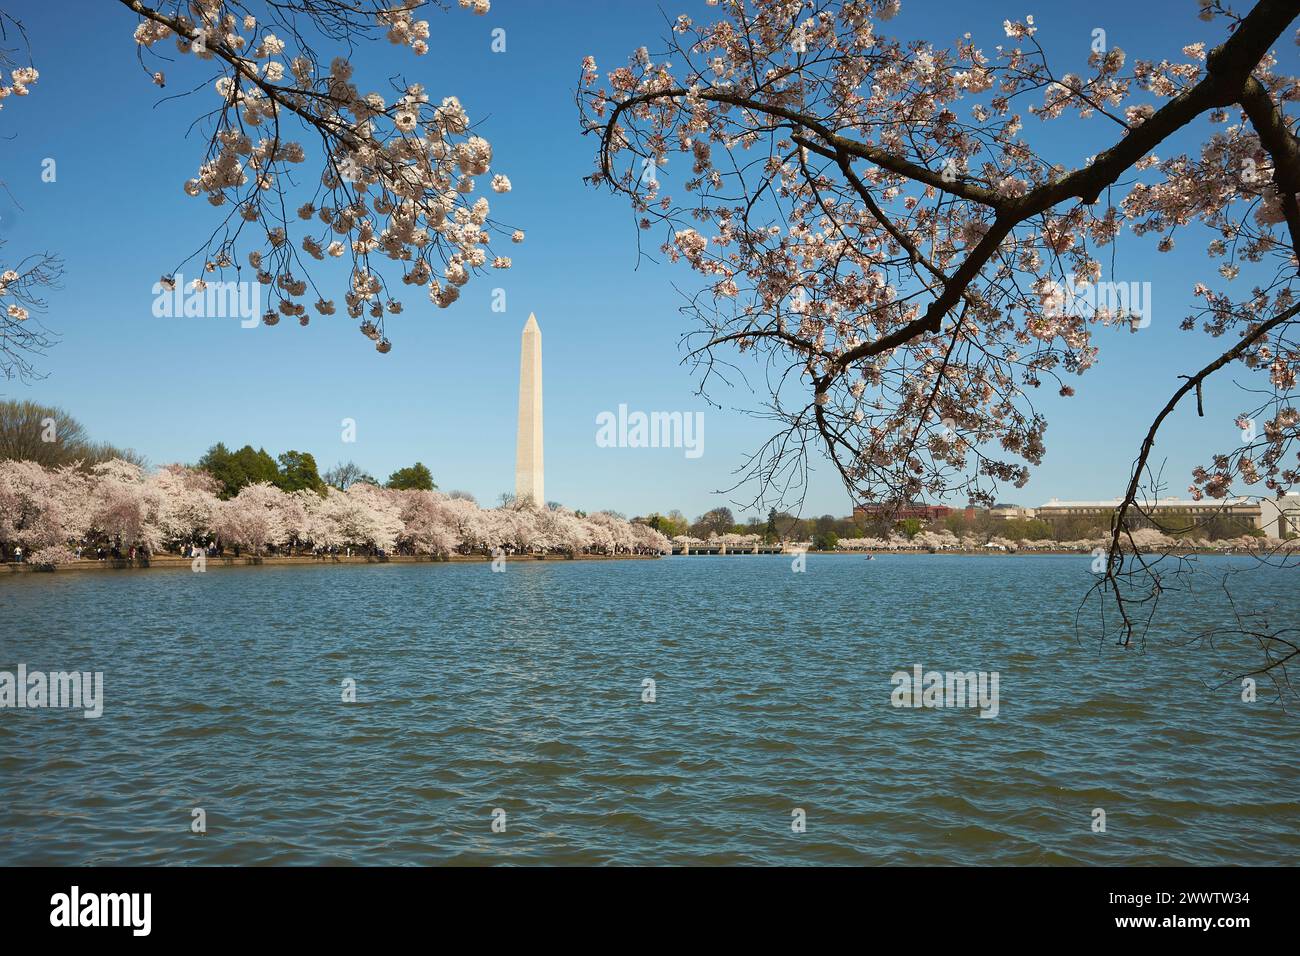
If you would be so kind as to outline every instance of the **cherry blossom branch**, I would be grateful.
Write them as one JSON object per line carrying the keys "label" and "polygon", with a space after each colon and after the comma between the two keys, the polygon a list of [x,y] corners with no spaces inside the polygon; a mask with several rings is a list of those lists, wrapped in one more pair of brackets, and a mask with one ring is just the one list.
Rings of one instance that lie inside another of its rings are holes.
{"label": "cherry blossom branch", "polygon": [[[1162,231],[1161,252],[1169,250],[1175,229],[1196,218],[1232,242],[1230,256],[1253,262],[1276,247],[1270,226],[1280,219],[1270,195],[1250,186],[1252,142],[1235,127],[1206,143],[1200,163],[1181,157],[1160,161],[1154,151],[1201,116],[1220,124],[1252,75],[1284,101],[1296,79],[1274,75],[1269,48],[1300,9],[1297,0],[1263,0],[1233,23],[1224,42],[1207,56],[1200,42],[1183,48],[1191,63],[1137,62],[1131,78],[1119,75],[1125,56],[1118,48],[1093,54],[1094,80],[1048,70],[1040,44],[999,49],[995,66],[968,39],[956,42],[958,64],[947,50],[881,36],[873,29],[897,8],[816,0],[796,13],[776,3],[728,6],[723,22],[696,26],[687,15],[674,20],[668,49],[652,56],[643,46],[598,89],[594,58],[584,60],[579,104],[584,131],[600,137],[593,182],[630,196],[643,231],[660,221],[671,228],[661,250],[709,278],[715,308],[707,316],[693,296],[708,339],[695,358],[726,342],[766,355],[773,371],[786,363],[813,388],[812,406],[776,413],[790,430],[818,433],[853,497],[947,495],[963,488],[982,503],[1002,480],[1021,486],[1042,456],[1045,424],[1028,391],[1051,377],[1064,397],[1074,393],[1061,373],[1081,373],[1096,361],[1088,326],[1136,321],[1127,306],[1061,310],[1059,289],[1098,283],[1103,271],[1092,249],[1112,243],[1127,220],[1133,232]],[[1074,107],[1082,118],[1099,112],[1124,128],[1121,137],[1072,172],[1050,164],[1023,139],[1010,101],[1037,89],[1046,103],[1028,110],[1047,121]],[[687,153],[691,171],[682,184],[690,198],[674,203],[653,173],[675,152]],[[1239,314],[1287,308],[1286,290],[1267,284]],[[1249,360],[1270,363],[1283,383],[1293,356],[1262,351]],[[987,101],[970,105],[974,125],[957,118],[957,101],[996,88]],[[1008,36],[1022,40],[1036,31],[1030,19],[1003,23]],[[1122,105],[1131,88],[1150,92],[1164,103]],[[1116,185],[1128,190],[1116,204],[1090,209]],[[1233,202],[1259,227],[1237,222],[1225,209]],[[1155,167],[1166,179],[1153,185],[1136,175]],[[946,423],[943,435],[927,421],[936,411]],[[1215,305],[1213,326],[1232,324]],[[960,305],[969,318],[947,327]],[[711,158],[720,144],[726,161]]]}
{"label": "cherry blossom branch", "polygon": [[[335,304],[318,290],[304,253],[316,261],[351,256],[345,309],[381,353],[391,350],[383,321],[405,308],[382,269],[383,258],[399,262],[403,284],[427,288],[429,300],[442,309],[459,299],[461,286],[488,267],[507,270],[512,260],[489,254],[490,233],[507,231],[490,218],[487,198],[470,198],[477,177],[490,172],[491,144],[471,132],[468,116],[454,96],[435,107],[421,85],[397,86],[398,99],[390,105],[378,92],[363,93],[351,82],[352,64],[336,56],[325,70],[298,31],[296,17],[306,17],[324,35],[352,43],[353,36],[386,26],[389,42],[410,45],[417,55],[428,52],[428,23],[411,19],[420,2],[345,3],[340,0],[303,0],[291,3],[266,0],[274,22],[300,42],[297,55],[235,0],[196,0],[189,7],[196,20],[182,14],[179,0],[172,14],[136,0],[118,0],[142,19],[135,36],[142,49],[174,36],[180,51],[223,63],[214,87],[222,100],[205,162],[184,190],[219,207],[233,200],[234,210],[209,238],[205,273],[238,266],[233,246],[248,222],[265,229],[265,248],[250,250],[246,260],[277,302],[262,318],[270,326],[286,314],[308,325],[307,307],[298,299],[312,288],[319,315],[334,315]],[[320,136],[324,168],[314,195],[295,210],[287,200],[285,183],[296,185],[290,166],[307,160],[301,144],[282,140],[281,117],[293,116]],[[295,220],[321,223],[298,240],[291,234]],[[498,173],[490,179],[493,192],[510,191],[509,179]],[[461,6],[486,13],[489,0],[461,0]],[[523,242],[523,231],[513,230],[512,241]],[[258,127],[271,127],[259,140]],[[207,280],[193,280],[197,291]]]}
{"label": "cherry blossom branch", "polygon": [[788,121],[794,127],[801,127],[815,134],[831,147],[858,158],[863,158],[889,171],[940,190],[997,209],[1003,206],[1002,197],[992,190],[958,179],[948,180],[941,174],[889,152],[839,135],[816,118],[785,107],[749,97],[718,91],[693,91],[680,86],[631,96],[617,104],[604,128],[601,145],[601,168],[612,184],[617,182],[612,169],[611,143],[619,116],[627,110],[664,99],[683,99],[688,97],[735,106]]}
{"label": "cherry blossom branch", "polygon": [[1300,141],[1288,128],[1284,117],[1276,107],[1261,83],[1253,77],[1248,77],[1241,90],[1240,102],[1274,164],[1274,181],[1292,240],[1292,245],[1300,267],[1300,206],[1297,202],[1297,195],[1300,191]]}
{"label": "cherry blossom branch", "polygon": [[1300,302],[1292,307],[1253,328],[1234,345],[1193,375],[1185,377],[1184,384],[1177,389],[1154,419],[1145,436],[1131,473],[1126,493],[1114,513],[1104,581],[1112,588],[1124,623],[1122,642],[1125,646],[1131,641],[1133,628],[1125,609],[1126,600],[1123,595],[1119,579],[1124,564],[1124,553],[1120,543],[1120,536],[1128,532],[1127,515],[1130,509],[1140,508],[1137,502],[1142,475],[1144,474],[1161,425],[1188,394],[1195,391],[1199,395],[1203,382],[1215,372],[1239,358],[1274,330],[1286,324],[1300,314]]}
{"label": "cherry blossom branch", "polygon": [[862,358],[877,354],[923,333],[937,331],[942,318],[956,303],[963,291],[1016,223],[1045,212],[1067,199],[1077,198],[1088,206],[1137,161],[1200,114],[1239,100],[1251,70],[1300,11],[1299,0],[1262,0],[1243,21],[1236,33],[1209,55],[1206,78],[1155,112],[1147,121],[1085,166],[1052,183],[1038,187],[1019,199],[993,205],[1001,211],[985,239],[996,237],[996,243],[981,242],[922,318],[884,338],[841,354],[835,365],[841,369]]}

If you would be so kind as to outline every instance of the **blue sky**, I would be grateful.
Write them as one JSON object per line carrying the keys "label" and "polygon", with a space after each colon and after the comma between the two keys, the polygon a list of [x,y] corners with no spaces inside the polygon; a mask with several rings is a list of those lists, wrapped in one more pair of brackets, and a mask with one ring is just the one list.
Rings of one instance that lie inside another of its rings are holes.
{"label": "blue sky", "polygon": [[[603,71],[621,64],[639,44],[657,48],[666,15],[714,16],[718,11],[694,0],[659,9],[653,3],[494,0],[488,16],[431,12],[434,51],[422,58],[380,40],[354,58],[360,85],[387,91],[390,74],[424,83],[433,98],[456,94],[494,147],[494,170],[509,175],[515,190],[493,202],[494,216],[527,231],[526,243],[501,249],[516,266],[472,281],[460,301],[446,311],[416,300],[389,327],[393,353],[380,356],[345,316],[242,330],[237,320],[154,318],[151,285],[205,240],[216,222],[210,207],[180,191],[203,157],[204,133],[187,128],[216,99],[207,85],[192,97],[161,101],[207,78],[189,57],[167,65],[168,89],[156,89],[137,63],[131,11],[106,0],[20,0],[5,7],[25,22],[40,78],[29,98],[6,100],[0,173],[13,198],[0,197],[5,257],[36,249],[56,251],[66,259],[66,279],[44,320],[63,340],[39,363],[47,378],[29,385],[0,381],[0,394],[60,405],[82,420],[94,437],[137,448],[155,464],[196,460],[213,442],[311,451],[323,469],[350,457],[379,477],[418,459],[429,465],[442,489],[465,488],[487,503],[512,487],[519,335],[531,310],[543,329],[548,497],[587,510],[609,507],[632,515],[679,507],[690,515],[749,496],[717,494],[768,434],[765,423],[742,413],[760,399],[743,389],[717,395],[725,409],[712,409],[695,394],[696,378],[680,361],[679,337],[692,326],[677,310],[696,278],[682,267],[637,261],[634,221],[625,202],[584,185],[595,144],[579,135],[573,95],[582,56],[592,53]],[[1177,375],[1205,364],[1224,343],[1176,329],[1192,301],[1191,282],[1212,276],[1200,238],[1184,235],[1176,255],[1157,255],[1152,239],[1120,236],[1115,277],[1153,282],[1153,325],[1137,334],[1100,329],[1101,363],[1074,383],[1076,398],[1041,397],[1049,422],[1047,459],[1025,490],[1006,489],[1001,498],[1035,506],[1050,497],[1091,498],[1118,495],[1149,421],[1179,384]],[[1005,40],[1001,21],[1033,14],[1057,72],[1083,71],[1096,26],[1132,57],[1176,58],[1183,43],[1220,41],[1223,27],[1197,21],[1195,1],[1036,5],[906,1],[889,32],[947,43],[969,30],[986,52]],[[597,448],[595,417],[622,404],[638,410],[705,410],[705,454],[689,460],[681,450]],[[1156,455],[1167,457],[1171,494],[1181,494],[1204,448],[1231,447],[1238,403],[1227,378],[1206,388],[1207,419],[1197,421],[1191,403],[1168,423]],[[1053,123],[1051,148],[1072,164],[1111,143],[1109,127],[1065,121]],[[843,514],[849,502],[828,464],[818,462],[803,512]],[[506,289],[507,312],[491,311],[492,288]],[[357,421],[357,442],[342,443],[340,421]],[[491,52],[491,30],[506,30],[506,53]],[[56,159],[57,181],[41,182],[41,162]]]}

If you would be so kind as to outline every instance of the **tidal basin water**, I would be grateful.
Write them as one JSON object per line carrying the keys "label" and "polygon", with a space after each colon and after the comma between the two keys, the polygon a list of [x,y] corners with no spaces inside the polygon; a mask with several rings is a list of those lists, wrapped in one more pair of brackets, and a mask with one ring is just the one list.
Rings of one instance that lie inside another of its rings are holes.
{"label": "tidal basin water", "polygon": [[[1204,559],[1196,590],[1170,593],[1144,651],[1101,644],[1091,617],[1075,632],[1075,611],[1091,582],[1090,557],[810,556],[801,575],[781,556],[678,557],[655,561],[510,563],[502,574],[478,563],[4,575],[0,580],[0,669],[103,671],[105,703],[99,720],[68,710],[0,709],[0,864],[1109,864],[1294,864],[1300,846],[1300,717],[1265,699],[1243,704],[1239,683],[1216,689],[1227,650],[1180,646],[1199,629],[1230,622],[1216,574],[1243,559]],[[904,709],[891,706],[891,674],[919,664],[928,669],[999,672],[999,715],[982,720],[977,709]],[[1300,609],[1293,571],[1251,574],[1248,598],[1277,604],[1275,621],[1294,625]],[[207,833],[190,832],[195,807],[205,810]],[[342,702],[343,681],[355,679],[357,703]],[[1093,833],[1094,808],[1106,811],[1106,833]],[[806,833],[791,830],[794,809],[806,811]],[[655,702],[642,702],[644,679],[655,680]],[[505,810],[505,832],[492,831],[494,810]]]}

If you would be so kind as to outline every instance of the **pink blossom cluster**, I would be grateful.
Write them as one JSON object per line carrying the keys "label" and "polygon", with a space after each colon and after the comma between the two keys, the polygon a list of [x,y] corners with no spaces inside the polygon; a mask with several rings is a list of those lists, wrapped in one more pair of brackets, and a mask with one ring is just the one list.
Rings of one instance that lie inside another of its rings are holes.
{"label": "pink blossom cluster", "polygon": [[[29,87],[36,82],[39,77],[39,72],[32,66],[14,68],[10,72],[9,83],[5,83],[2,75],[0,75],[0,101],[1,101],[12,95],[19,96],[25,96],[30,94]],[[0,110],[4,105],[2,101],[0,103]]]}
{"label": "pink blossom cluster", "polygon": [[[184,182],[184,192],[226,212],[224,223],[208,245],[204,268],[214,274],[246,262],[268,291],[272,306],[263,318],[269,326],[288,316],[307,326],[309,302],[319,316],[333,315],[340,307],[312,278],[311,263],[338,259],[350,264],[341,306],[383,353],[390,349],[384,319],[402,311],[402,285],[423,288],[431,302],[442,309],[458,300],[463,286],[481,270],[510,268],[510,258],[490,255],[488,247],[494,229],[487,198],[474,195],[478,178],[491,173],[492,148],[486,139],[471,132],[471,118],[455,96],[432,101],[422,84],[394,82],[392,95],[364,89],[355,83],[352,63],[343,56],[320,62],[282,10],[268,10],[268,20],[293,38],[288,42],[240,5],[221,0],[195,0],[172,11],[147,10],[134,35],[142,49],[174,38],[176,51],[218,67],[212,87],[220,101],[207,155],[195,176]],[[375,6],[368,22],[361,8],[301,14],[329,35],[344,29],[358,33],[378,27],[393,44],[409,46],[417,55],[428,52],[429,24],[412,16],[419,3],[405,0]],[[308,149],[290,136],[293,124],[321,147],[320,174],[303,176],[294,169],[309,161]],[[489,182],[495,193],[509,192],[510,180],[498,171]],[[486,0],[460,4],[480,14],[490,8]],[[304,201],[290,200],[287,195],[304,179]]]}
{"label": "pink blossom cluster", "polygon": [[[1045,452],[1046,421],[1034,392],[1048,383],[1062,397],[1074,394],[1065,377],[1081,374],[1097,362],[1096,327],[1116,321],[1112,310],[1066,315],[1042,293],[1051,285],[1101,282],[1121,227],[1157,237],[1159,251],[1172,251],[1176,232],[1196,227],[1212,236],[1211,254],[1224,259],[1218,274],[1229,282],[1254,263],[1268,300],[1295,282],[1300,216],[1257,126],[1261,125],[1294,156],[1300,79],[1277,71],[1275,54],[1255,49],[1215,58],[1202,42],[1186,44],[1180,61],[1130,59],[1122,48],[1101,44],[1084,71],[1059,73],[1049,64],[1032,17],[1002,24],[1007,43],[982,50],[967,33],[949,47],[886,36],[881,30],[900,5],[870,0],[722,2],[716,23],[678,17],[656,53],[643,46],[603,75],[590,55],[581,62],[580,122],[600,145],[589,181],[626,196],[642,230],[662,230],[661,252],[703,276],[704,290],[690,300],[701,326],[692,353],[707,374],[730,361],[716,353],[730,346],[767,362],[770,379],[806,385],[806,402],[784,386],[772,405],[794,435],[767,446],[803,449],[817,437],[851,489],[870,499],[958,496],[992,504],[999,482],[1023,485]],[[1066,119],[1093,124],[1097,149],[1065,167],[1044,123]],[[1298,355],[1291,347],[1259,362],[1280,394],[1293,388]],[[1156,154],[1185,125],[1200,150]],[[1284,16],[1253,12],[1255,37],[1272,38]],[[781,473],[773,456],[759,454],[753,472],[761,481]],[[1251,297],[1233,304],[1231,325],[1244,329]],[[1244,49],[1252,33],[1228,30],[1224,42]],[[1224,109],[1225,90],[1236,85],[1242,101]]]}
{"label": "pink blossom cluster", "polygon": [[[26,322],[30,316],[30,307],[39,304],[29,292],[29,286],[36,284],[33,264],[29,262],[19,266],[24,272],[9,267],[0,267],[0,340],[6,340],[0,350],[0,358],[12,347],[20,349],[31,335],[18,327],[19,323]],[[10,69],[10,79],[8,85],[0,72],[0,109],[4,108],[4,100],[10,96],[27,96],[31,92],[29,88],[40,77],[35,67],[27,66]],[[5,244],[0,240],[0,248]]]}
{"label": "pink blossom cluster", "polygon": [[257,555],[268,550],[369,549],[433,556],[477,552],[581,554],[660,553],[670,550],[668,539],[650,527],[604,512],[582,515],[561,507],[537,508],[527,504],[485,510],[471,500],[434,491],[388,489],[365,483],[352,484],[344,491],[329,487],[323,495],[309,490],[285,492],[266,482],[250,484],[229,500],[219,498],[217,482],[205,472],[174,464],[153,472],[117,459],[86,469],[73,465],[49,470],[32,461],[0,461],[0,544],[10,551],[20,546],[34,564],[58,564],[74,560],[77,547],[93,550],[100,544],[152,553],[211,543]]}

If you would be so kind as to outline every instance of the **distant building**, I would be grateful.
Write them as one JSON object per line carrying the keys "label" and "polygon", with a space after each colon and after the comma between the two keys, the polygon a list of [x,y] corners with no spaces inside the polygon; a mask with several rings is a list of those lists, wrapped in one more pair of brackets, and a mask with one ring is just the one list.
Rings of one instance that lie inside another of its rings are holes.
{"label": "distant building", "polygon": [[[1206,499],[1197,501],[1173,497],[1159,499],[1150,505],[1139,502],[1142,510],[1130,509],[1127,525],[1133,529],[1150,525],[1143,514],[1161,518],[1187,518],[1190,522],[1205,521],[1216,517],[1237,519],[1252,528],[1259,527],[1261,511],[1259,503],[1249,498]],[[1055,498],[1036,509],[1036,517],[1045,520],[1085,517],[1103,518],[1107,523],[1121,503],[1120,499],[1096,501],[1062,501]]]}
{"label": "distant building", "polygon": [[998,503],[987,512],[991,518],[1004,521],[1033,519],[1036,514],[1035,509],[1022,507],[1014,504],[1004,504]]}
{"label": "distant building", "polygon": [[901,520],[916,518],[926,522],[939,521],[954,513],[954,509],[944,505],[930,505],[922,503],[909,503],[904,505],[883,503],[868,503],[854,506],[853,517]]}
{"label": "distant building", "polygon": [[1286,538],[1290,535],[1300,534],[1300,493],[1291,493],[1279,498],[1263,498],[1259,504],[1261,513],[1258,527],[1271,537]]}

